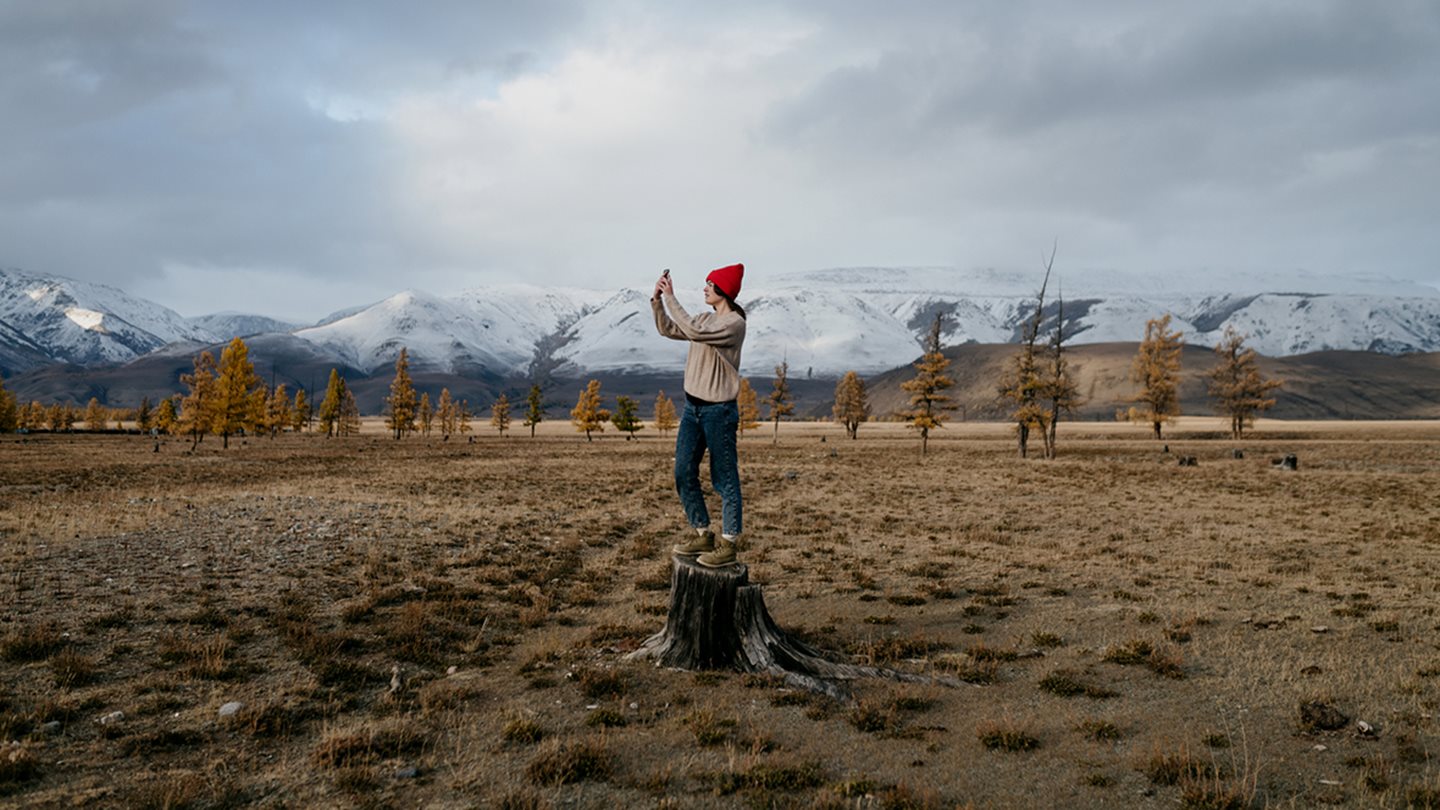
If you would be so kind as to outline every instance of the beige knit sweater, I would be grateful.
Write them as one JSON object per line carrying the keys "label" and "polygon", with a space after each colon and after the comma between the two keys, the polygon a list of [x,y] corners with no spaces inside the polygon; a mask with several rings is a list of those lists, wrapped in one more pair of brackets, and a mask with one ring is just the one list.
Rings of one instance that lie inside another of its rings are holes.
{"label": "beige knit sweater", "polygon": [[690,341],[684,379],[684,390],[693,397],[710,402],[723,402],[735,399],[739,391],[740,377],[738,370],[746,328],[746,320],[733,311],[705,313],[692,317],[680,304],[672,293],[659,298],[652,298],[652,308],[659,333],[667,338]]}

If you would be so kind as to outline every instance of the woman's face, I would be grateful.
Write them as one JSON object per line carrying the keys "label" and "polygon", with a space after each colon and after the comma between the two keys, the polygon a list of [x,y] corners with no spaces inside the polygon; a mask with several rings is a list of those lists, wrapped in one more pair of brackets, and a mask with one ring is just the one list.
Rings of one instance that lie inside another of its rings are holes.
{"label": "woman's face", "polygon": [[706,281],[704,287],[704,299],[706,304],[713,307],[718,305],[724,299],[716,292],[712,282]]}

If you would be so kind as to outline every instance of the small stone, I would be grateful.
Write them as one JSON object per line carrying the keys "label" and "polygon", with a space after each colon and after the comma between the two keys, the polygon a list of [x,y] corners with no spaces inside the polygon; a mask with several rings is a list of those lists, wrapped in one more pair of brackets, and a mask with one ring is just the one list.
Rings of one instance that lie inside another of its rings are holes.
{"label": "small stone", "polygon": [[218,714],[220,718],[228,718],[235,715],[244,708],[243,702],[237,701],[232,701],[226,703],[220,707]]}
{"label": "small stone", "polygon": [[633,702],[629,704],[629,708],[632,710],[637,710],[638,708],[638,702]]}
{"label": "small stone", "polygon": [[1312,749],[1318,752],[1322,752],[1328,750],[1328,747],[1322,744],[1315,744]]}
{"label": "small stone", "polygon": [[1359,736],[1367,738],[1373,738],[1377,736],[1374,727],[1369,723],[1363,720],[1357,720],[1356,725],[1356,731]]}
{"label": "small stone", "polygon": [[1319,625],[1311,628],[1313,633],[1322,634],[1329,632],[1329,626]]}
{"label": "small stone", "polygon": [[413,766],[409,766],[397,770],[394,776],[398,779],[413,779],[419,777],[419,769]]}
{"label": "small stone", "polygon": [[60,721],[50,721],[43,724],[40,728],[40,732],[44,735],[50,735],[58,733],[61,729],[62,725]]}
{"label": "small stone", "polygon": [[125,716],[123,711],[116,710],[101,717],[97,721],[103,726],[108,726],[119,722],[123,720]]}
{"label": "small stone", "polygon": [[447,675],[455,675],[458,671],[458,666],[452,665],[447,668]]}
{"label": "small stone", "polygon": [[1343,784],[1341,781],[1325,779],[1322,779],[1318,781],[1321,785],[1332,786],[1339,786]]}

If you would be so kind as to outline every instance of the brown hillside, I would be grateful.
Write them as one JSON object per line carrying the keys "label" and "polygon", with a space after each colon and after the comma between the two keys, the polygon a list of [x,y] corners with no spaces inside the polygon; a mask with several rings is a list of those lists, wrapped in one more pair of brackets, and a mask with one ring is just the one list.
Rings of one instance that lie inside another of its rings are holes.
{"label": "brown hillside", "polygon": [[[1440,353],[1393,356],[1364,352],[1324,352],[1260,360],[1265,373],[1286,381],[1269,416],[1294,419],[1381,419],[1440,418]],[[92,397],[114,407],[134,407],[144,395],[153,401],[184,389],[178,378],[192,368],[190,354],[156,354],[116,367],[96,368],[56,365],[14,376],[4,383],[22,400],[86,402]],[[1088,420],[1110,420],[1136,390],[1127,377],[1138,343],[1076,345],[1068,351],[1086,401],[1078,417]],[[945,349],[956,386],[950,392],[969,419],[997,419],[1005,414],[996,394],[998,379],[1017,348],[1012,344],[992,345],[969,344]],[[263,379],[322,391],[333,363],[300,340],[283,336],[264,336],[251,341],[251,357]],[[423,369],[414,372],[416,387],[437,397],[442,387],[467,400],[478,414],[503,391],[515,402],[522,401],[532,381],[525,377],[504,378],[481,369],[455,374]],[[680,373],[598,374],[608,406],[618,394],[634,397],[647,417],[658,389],[683,397]],[[1201,375],[1215,364],[1214,354],[1207,348],[1186,346],[1183,355],[1182,410],[1186,415],[1212,414]],[[830,417],[835,380],[800,376],[790,379],[798,419]],[[898,385],[915,373],[908,365],[866,379],[874,414],[883,417],[904,409],[906,401]],[[353,368],[340,367],[365,414],[380,414],[394,372],[386,368],[369,377]],[[575,378],[547,378],[544,383],[546,404],[552,419],[565,415],[592,375]],[[744,369],[762,399],[770,393],[772,376],[768,369]]]}
{"label": "brown hillside", "polygon": [[[1329,351],[1281,358],[1261,358],[1261,368],[1268,375],[1286,382],[1276,395],[1277,405],[1268,415],[1288,419],[1340,418],[1345,419],[1413,418],[1440,418],[1440,353],[1393,356],[1364,352]],[[1067,350],[1085,402],[1078,417],[1089,420],[1110,420],[1137,390],[1128,377],[1131,363],[1138,350],[1138,343],[1103,343],[1077,346]],[[995,419],[1006,413],[995,390],[1006,365],[1017,351],[1017,346],[969,344],[945,349],[955,386],[950,392],[968,419]],[[1182,356],[1182,413],[1197,415],[1213,413],[1203,375],[1214,366],[1215,356],[1209,348],[1186,346]],[[889,415],[906,407],[905,393],[898,386],[915,373],[907,366],[867,379],[874,414]]]}

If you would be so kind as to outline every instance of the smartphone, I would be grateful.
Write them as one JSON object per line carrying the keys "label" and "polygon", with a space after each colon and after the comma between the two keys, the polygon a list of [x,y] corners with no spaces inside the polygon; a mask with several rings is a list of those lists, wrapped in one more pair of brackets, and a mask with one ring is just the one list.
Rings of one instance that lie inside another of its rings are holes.
{"label": "smartphone", "polygon": [[662,273],[662,277],[664,277],[668,278],[670,274],[670,270],[668,268],[664,269]]}

